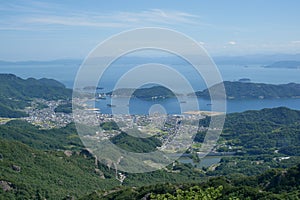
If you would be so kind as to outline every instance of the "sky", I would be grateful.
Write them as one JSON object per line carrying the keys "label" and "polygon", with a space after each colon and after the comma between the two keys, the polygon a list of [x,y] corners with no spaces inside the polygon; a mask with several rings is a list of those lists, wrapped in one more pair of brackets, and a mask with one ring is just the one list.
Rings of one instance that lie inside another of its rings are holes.
{"label": "sky", "polygon": [[0,0],[0,60],[14,61],[27,60],[79,59],[85,58],[96,45],[113,35],[131,29],[146,27],[159,27],[172,29],[180,32],[192,38],[204,47],[210,55],[219,55],[232,56],[236,55],[284,53],[293,54],[300,53],[300,0],[294,0],[247,0],[243,1],[237,0],[211,0],[207,1],[199,0],[184,1],[180,0],[111,0],[107,1],[101,0],[91,0],[87,1],[71,0],[62,1],[58,0],[45,1],[31,0]]}

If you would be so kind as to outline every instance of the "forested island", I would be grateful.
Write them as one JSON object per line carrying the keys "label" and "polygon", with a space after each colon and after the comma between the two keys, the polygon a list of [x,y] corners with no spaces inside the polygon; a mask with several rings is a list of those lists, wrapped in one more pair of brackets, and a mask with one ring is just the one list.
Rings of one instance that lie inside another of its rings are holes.
{"label": "forested island", "polygon": [[148,101],[151,100],[160,100],[164,99],[171,98],[175,97],[175,94],[169,89],[163,86],[151,86],[153,87],[140,88],[136,89],[130,88],[121,88],[111,92],[107,93],[106,94],[106,95],[118,97],[133,97]]}
{"label": "forested island", "polygon": [[[277,85],[272,84],[258,83],[238,82],[224,81],[223,84],[225,88],[226,94],[227,99],[267,99],[290,98],[300,98],[300,84],[296,83],[281,84]],[[222,91],[222,84],[217,84],[208,89],[204,89],[206,90],[196,92],[197,97],[209,99],[210,97],[209,90],[217,97],[222,97],[222,93],[219,91]],[[194,95],[193,93],[188,95]]]}

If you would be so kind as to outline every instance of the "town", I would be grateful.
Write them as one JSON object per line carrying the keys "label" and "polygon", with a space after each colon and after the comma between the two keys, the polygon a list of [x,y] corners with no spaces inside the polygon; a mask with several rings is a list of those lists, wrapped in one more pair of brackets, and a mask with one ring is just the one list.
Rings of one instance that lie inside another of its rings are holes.
{"label": "town", "polygon": [[[198,124],[199,120],[211,115],[215,115],[218,113],[214,113],[199,111],[188,112],[181,114],[161,114],[155,113],[147,115],[115,115],[102,113],[99,109],[90,107],[87,103],[88,99],[73,99],[73,103],[76,104],[74,112],[61,112],[56,109],[60,106],[68,105],[72,104],[70,100],[47,101],[42,99],[36,99],[32,102],[32,106],[25,109],[28,116],[23,118],[23,119],[32,124],[40,127],[40,129],[50,129],[63,127],[75,121],[78,123],[93,127],[99,127],[96,131],[85,135],[82,137],[95,141],[100,141],[107,140],[119,134],[123,131],[131,135],[146,137],[154,136],[161,141],[162,146],[157,148],[163,152],[182,153],[186,151],[187,147],[191,146],[193,142],[193,138],[198,131],[204,131],[208,129],[207,127],[199,127]],[[99,125],[112,122],[116,124],[118,128],[100,128]],[[194,147],[199,147],[199,145],[194,145]]]}

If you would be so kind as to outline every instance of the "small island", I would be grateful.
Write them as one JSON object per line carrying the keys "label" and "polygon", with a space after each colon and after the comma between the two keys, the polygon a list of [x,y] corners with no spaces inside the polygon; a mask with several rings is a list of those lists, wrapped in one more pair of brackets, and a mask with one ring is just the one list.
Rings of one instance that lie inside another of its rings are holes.
{"label": "small island", "polygon": [[247,83],[251,82],[251,79],[247,78],[242,78],[237,81],[242,82],[246,82]]}
{"label": "small island", "polygon": [[275,62],[269,65],[262,66],[262,67],[267,68],[276,68],[291,69],[300,69],[300,61],[277,61],[279,62]]}
{"label": "small island", "polygon": [[153,87],[145,88],[140,88],[136,89],[130,88],[124,88],[118,89],[114,91],[105,94],[108,96],[123,97],[134,97],[139,99],[148,101],[157,100],[161,100],[175,97],[175,94],[169,89],[163,86],[151,86]]}

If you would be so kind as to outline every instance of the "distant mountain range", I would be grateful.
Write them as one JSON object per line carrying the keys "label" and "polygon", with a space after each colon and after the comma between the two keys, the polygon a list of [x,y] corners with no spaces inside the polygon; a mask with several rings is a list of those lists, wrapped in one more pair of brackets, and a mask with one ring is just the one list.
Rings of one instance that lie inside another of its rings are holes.
{"label": "distant mountain range", "polygon": [[[256,64],[269,65],[272,63],[282,61],[300,61],[300,54],[269,54],[271,55],[263,54],[251,54],[253,55],[230,56],[211,56],[216,64],[226,64],[245,65]],[[120,58],[122,63],[133,63],[131,64],[140,63],[147,63],[159,62],[163,64],[171,64],[169,63],[178,64],[182,64],[187,63],[183,59],[177,56],[148,56],[150,57],[144,56],[129,56]],[[56,59],[58,60],[40,61],[34,61],[36,60],[28,61],[8,61],[0,60],[0,65],[31,65],[54,64],[80,64],[84,61],[81,59]],[[100,57],[95,59],[92,61],[97,62],[103,58]],[[194,58],[197,58],[196,54]]]}
{"label": "distant mountain range", "polygon": [[0,60],[0,66],[2,65],[6,66],[4,65],[35,65],[56,64],[81,64],[82,60],[78,59],[58,59],[56,60],[40,61],[34,60],[30,61],[6,61]]}
{"label": "distant mountain range", "polygon": [[225,64],[244,65],[258,64],[265,65],[269,65],[272,63],[278,62],[281,61],[300,61],[300,54],[273,54],[269,55],[259,54],[253,54],[253,55],[233,56],[213,56],[213,58],[216,64]]}

